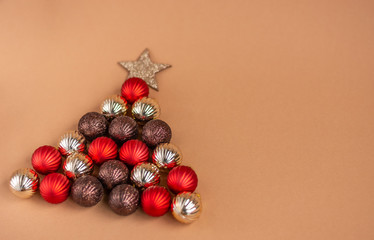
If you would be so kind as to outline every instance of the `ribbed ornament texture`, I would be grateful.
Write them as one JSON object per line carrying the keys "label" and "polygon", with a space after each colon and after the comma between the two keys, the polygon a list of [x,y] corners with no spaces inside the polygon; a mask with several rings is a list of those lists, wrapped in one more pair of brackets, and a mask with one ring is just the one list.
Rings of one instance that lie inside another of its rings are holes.
{"label": "ribbed ornament texture", "polygon": [[149,215],[155,217],[161,216],[168,212],[170,205],[171,201],[171,197],[170,194],[167,189],[161,186],[151,186],[144,191],[141,197],[141,204],[144,212]]}
{"label": "ribbed ornament texture", "polygon": [[63,175],[59,173],[52,173],[48,175],[42,180],[42,181],[40,185],[40,193],[43,198],[48,202],[53,204],[57,204],[62,202],[66,200],[68,198],[71,184],[70,183],[66,176]]}
{"label": "ribbed ornament texture", "polygon": [[135,78],[130,78],[125,81],[122,86],[121,93],[124,98],[130,103],[132,103],[139,99],[143,97],[147,97],[149,94],[149,88],[146,82],[139,78],[137,78],[133,77]]}
{"label": "ribbed ornament texture", "polygon": [[171,206],[172,215],[179,221],[183,223],[191,223],[198,219],[200,217],[202,209],[201,200],[199,195],[195,193],[184,192],[179,194],[174,197]]}
{"label": "ribbed ornament texture", "polygon": [[125,142],[120,149],[119,155],[121,160],[125,163],[129,165],[133,166],[142,162],[144,162],[148,160],[149,156],[149,150],[146,144],[139,140],[130,140],[126,142]]}
{"label": "ribbed ornament texture", "polygon": [[165,169],[171,169],[176,166],[181,164],[183,157],[181,151],[175,145],[168,143],[164,143],[166,144],[161,144],[157,145],[157,146],[153,152],[152,157],[152,159],[153,163],[157,165],[157,167]]}
{"label": "ribbed ornament texture", "polygon": [[115,95],[116,96],[112,96],[104,100],[100,108],[103,115],[108,118],[111,118],[122,115],[125,115],[127,110],[127,103],[125,99],[119,96]]}
{"label": "ribbed ornament texture", "polygon": [[129,215],[135,212],[139,205],[139,194],[138,190],[134,187],[130,185],[126,184],[122,184],[117,186],[110,192],[108,203],[111,209],[116,213],[120,215],[125,215],[123,216]]}
{"label": "ribbed ornament texture", "polygon": [[115,159],[117,156],[118,149],[117,145],[114,140],[111,139],[107,137],[99,137],[92,141],[89,147],[88,154],[94,162],[95,164],[100,165],[106,161],[109,160]]}
{"label": "ribbed ornament texture", "polygon": [[184,192],[184,191],[189,192],[193,192],[196,188],[198,183],[198,179],[196,174],[194,170],[191,168],[187,166],[177,166],[170,171],[167,177],[167,184],[170,190],[175,193]]}
{"label": "ribbed ornament texture", "polygon": [[122,162],[118,160],[110,160],[101,165],[101,166],[99,170],[98,177],[101,181],[106,189],[110,190],[116,186],[117,185],[127,183],[127,182],[129,175],[129,171],[126,165]]}
{"label": "ribbed ornament texture", "polygon": [[28,168],[21,168],[23,169],[19,169],[13,173],[10,179],[9,183],[9,187],[12,193],[21,198],[29,198],[34,195],[38,188],[39,184],[39,177],[37,173],[32,169]]}
{"label": "ribbed ornament texture", "polygon": [[73,153],[74,152],[83,152],[85,148],[85,140],[84,136],[77,131],[70,131],[62,136],[60,139],[58,148],[60,152],[63,156],[67,156]]}
{"label": "ribbed ornament texture", "polygon": [[33,168],[39,173],[44,175],[49,173],[56,172],[59,168],[61,164],[61,155],[59,151],[54,147],[45,145],[46,146],[42,146],[35,150],[33,154],[31,159]]}
{"label": "ribbed ornament texture", "polygon": [[158,118],[160,114],[160,107],[156,100],[152,98],[144,97],[135,102],[132,106],[132,114],[135,119],[139,121],[144,122],[154,119]]}
{"label": "ribbed ornament texture", "polygon": [[70,179],[75,179],[83,175],[91,174],[93,170],[93,162],[89,156],[82,153],[74,153],[68,157],[65,161],[63,165],[63,169],[65,173],[66,176]]}
{"label": "ribbed ornament texture", "polygon": [[133,183],[138,187],[141,188],[145,188],[158,184],[160,181],[160,175],[159,170],[154,164],[150,163],[143,163],[136,165],[131,172],[130,178]]}

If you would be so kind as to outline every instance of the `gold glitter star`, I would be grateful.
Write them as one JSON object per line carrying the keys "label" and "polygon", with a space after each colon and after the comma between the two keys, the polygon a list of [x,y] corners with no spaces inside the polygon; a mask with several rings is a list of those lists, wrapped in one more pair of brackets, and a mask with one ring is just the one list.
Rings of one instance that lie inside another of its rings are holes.
{"label": "gold glitter star", "polygon": [[157,82],[155,78],[155,74],[167,68],[171,67],[171,65],[165,64],[153,63],[150,59],[149,54],[149,50],[147,49],[146,48],[136,61],[118,62],[122,66],[129,72],[128,77],[129,78],[135,77],[143,79],[150,87],[158,91],[158,86]]}

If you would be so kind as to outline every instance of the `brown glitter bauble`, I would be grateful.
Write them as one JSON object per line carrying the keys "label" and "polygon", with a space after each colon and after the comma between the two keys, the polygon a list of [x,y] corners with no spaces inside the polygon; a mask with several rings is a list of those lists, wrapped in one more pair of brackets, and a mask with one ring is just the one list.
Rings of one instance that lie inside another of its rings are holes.
{"label": "brown glitter bauble", "polygon": [[120,184],[122,185],[118,185],[110,192],[109,199],[108,203],[111,209],[116,213],[120,215],[129,215],[135,212],[139,205],[139,194],[138,190],[134,187],[130,185],[126,184]]}
{"label": "brown glitter bauble", "polygon": [[109,135],[114,139],[120,142],[124,142],[128,140],[136,138],[138,133],[138,126],[135,120],[127,116],[119,116],[112,120],[112,121],[109,126]]}
{"label": "brown glitter bauble", "polygon": [[172,133],[171,129],[167,123],[161,120],[157,119],[150,121],[144,125],[142,135],[142,140],[150,147],[154,147],[159,144],[162,143],[169,143],[171,139],[172,135]]}
{"label": "brown glitter bauble", "polygon": [[84,115],[79,121],[78,126],[78,131],[84,135],[88,140],[92,140],[98,137],[105,135],[109,124],[105,117],[101,114],[96,112],[89,112]]}
{"label": "brown glitter bauble", "polygon": [[73,201],[84,207],[90,207],[95,205],[102,200],[104,194],[104,190],[102,184],[96,177],[88,175],[87,176],[83,176],[78,178],[73,184],[71,190],[71,194]]}
{"label": "brown glitter bauble", "polygon": [[110,160],[101,165],[101,166],[99,170],[98,177],[99,178],[106,189],[110,190],[117,185],[126,183],[128,179],[129,175],[129,171],[125,164],[118,160]]}

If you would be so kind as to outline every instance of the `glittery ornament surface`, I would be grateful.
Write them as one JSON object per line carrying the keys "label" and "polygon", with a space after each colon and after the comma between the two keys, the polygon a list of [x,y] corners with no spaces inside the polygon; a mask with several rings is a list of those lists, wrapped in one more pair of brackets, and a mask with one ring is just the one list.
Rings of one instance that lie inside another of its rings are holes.
{"label": "glittery ornament surface", "polygon": [[175,218],[179,221],[183,223],[191,223],[196,220],[200,217],[202,208],[200,196],[195,193],[191,193],[185,192],[177,195],[173,198],[171,206],[172,213]]}
{"label": "glittery ornament surface", "polygon": [[110,160],[101,165],[101,166],[99,170],[98,177],[103,184],[106,189],[110,190],[117,185],[127,183],[127,182],[129,175],[129,171],[125,164],[118,160]]}
{"label": "glittery ornament surface", "polygon": [[81,134],[77,131],[72,131],[65,134],[60,138],[59,145],[59,150],[62,155],[67,156],[73,153],[74,152],[83,152],[85,148],[85,139],[82,134]]}
{"label": "glittery ornament surface", "polygon": [[106,118],[101,114],[96,112],[91,112],[87,113],[79,120],[78,127],[79,132],[83,134],[88,140],[92,140],[96,138],[104,135],[107,131],[108,126],[108,122]]}
{"label": "glittery ornament surface", "polygon": [[161,143],[169,143],[171,139],[172,135],[172,133],[171,129],[167,123],[161,120],[157,119],[148,122],[144,125],[142,133],[142,139],[148,146],[153,147]]}
{"label": "glittery ornament surface", "polygon": [[141,188],[145,188],[158,184],[160,180],[160,175],[159,170],[156,166],[156,165],[149,163],[143,163],[135,166],[131,172],[130,178],[131,180],[136,186]]}
{"label": "glittery ornament surface", "polygon": [[115,116],[125,115],[127,110],[126,101],[124,101],[124,99],[119,96],[115,95],[116,96],[112,96],[104,100],[101,106],[101,112],[105,117],[110,118],[117,117]]}
{"label": "glittery ornament surface", "polygon": [[113,139],[118,141],[119,142],[123,142],[132,139],[136,138],[138,133],[138,126],[135,120],[127,116],[119,116],[112,120],[109,127],[109,134]]}
{"label": "glittery ornament surface", "polygon": [[119,64],[125,68],[129,73],[127,78],[137,77],[142,79],[152,88],[156,90],[158,90],[158,86],[157,82],[155,78],[156,73],[157,73],[169,67],[171,67],[172,66],[168,64],[164,64],[154,63],[152,62],[149,56],[149,50],[145,49],[138,59],[135,61],[129,61],[119,62]]}
{"label": "glittery ornament surface", "polygon": [[152,157],[153,163],[155,163],[159,168],[170,169],[176,166],[181,164],[183,158],[182,155],[181,151],[175,145],[168,143],[164,143],[166,144],[161,144],[157,145],[157,146],[153,152]]}
{"label": "glittery ornament surface", "polygon": [[29,168],[23,168],[14,172],[11,177],[9,183],[9,187],[12,193],[21,198],[29,198],[34,195],[34,194],[37,190],[39,185],[39,178],[37,173],[33,170]]}
{"label": "glittery ornament surface", "polygon": [[109,195],[109,199],[108,203],[111,209],[116,213],[120,215],[127,215],[131,214],[135,212],[139,205],[139,194],[138,190],[130,185],[126,184],[122,184],[117,186],[111,191]]}
{"label": "glittery ornament surface", "polygon": [[83,176],[79,178],[73,183],[71,190],[71,196],[74,202],[75,202],[82,206],[86,207],[90,207],[95,205],[103,199],[104,191],[103,186],[97,178],[93,176]]}
{"label": "glittery ornament surface", "polygon": [[132,114],[135,119],[141,122],[145,122],[154,119],[158,118],[160,114],[160,109],[159,105],[155,99],[151,98],[144,97],[136,101],[132,106]]}
{"label": "glittery ornament surface", "polygon": [[91,174],[93,170],[93,162],[90,157],[82,153],[74,153],[68,157],[65,161],[63,165],[63,169],[67,177],[71,179],[75,179],[83,175],[87,174]]}

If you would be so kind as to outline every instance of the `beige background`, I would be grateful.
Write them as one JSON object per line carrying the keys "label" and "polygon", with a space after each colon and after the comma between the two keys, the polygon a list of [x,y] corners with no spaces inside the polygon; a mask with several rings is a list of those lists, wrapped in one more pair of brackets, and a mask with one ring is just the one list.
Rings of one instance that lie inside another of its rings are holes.
{"label": "beige background", "polygon": [[[0,5],[0,85],[1,132],[0,239],[150,239],[239,239],[294,240],[299,239],[359,240],[374,239],[374,161],[374,79],[373,63],[374,59],[374,5],[372,1],[277,1],[81,1],[33,1],[1,0]],[[199,221],[191,225],[181,225],[169,214],[160,218],[150,218],[140,210],[128,217],[117,216],[103,203],[88,209],[80,207],[70,199],[59,206],[48,204],[38,195],[29,200],[18,199],[10,193],[7,186],[9,176],[15,169],[31,166],[30,158],[35,148],[45,144],[55,145],[61,134],[75,128],[80,117],[86,112],[96,110],[105,97],[119,92],[127,73],[116,63],[121,60],[135,60],[145,47],[150,48],[154,62],[170,63],[173,67],[157,75],[160,92],[151,91],[151,96],[157,98],[162,108],[161,118],[169,123],[173,130],[173,142],[182,148],[185,158],[184,163],[193,167],[199,175],[198,190],[203,197],[204,211]]]}

